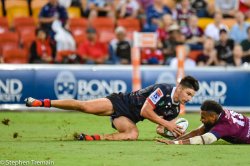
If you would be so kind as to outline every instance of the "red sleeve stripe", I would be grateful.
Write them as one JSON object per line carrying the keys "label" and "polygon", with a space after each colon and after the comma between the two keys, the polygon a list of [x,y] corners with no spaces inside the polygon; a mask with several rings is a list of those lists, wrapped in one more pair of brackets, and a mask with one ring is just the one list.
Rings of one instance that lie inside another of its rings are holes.
{"label": "red sleeve stripe", "polygon": [[157,91],[158,92],[160,97],[164,96],[163,95],[162,91],[160,91],[162,90],[158,88]]}
{"label": "red sleeve stripe", "polygon": [[156,106],[154,105],[152,101],[148,98],[147,99],[147,100],[151,105],[153,108],[154,110]]}

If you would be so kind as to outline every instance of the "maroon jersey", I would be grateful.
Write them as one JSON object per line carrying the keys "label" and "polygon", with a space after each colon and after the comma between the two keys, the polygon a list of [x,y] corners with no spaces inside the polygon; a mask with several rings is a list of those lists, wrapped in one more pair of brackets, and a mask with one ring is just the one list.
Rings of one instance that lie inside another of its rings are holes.
{"label": "maroon jersey", "polygon": [[231,143],[244,144],[250,144],[250,137],[249,118],[242,115],[233,111],[224,109],[224,112],[221,113],[219,118],[215,125],[211,128],[209,132],[213,133],[217,138],[217,139],[221,139],[220,138],[226,141]]}

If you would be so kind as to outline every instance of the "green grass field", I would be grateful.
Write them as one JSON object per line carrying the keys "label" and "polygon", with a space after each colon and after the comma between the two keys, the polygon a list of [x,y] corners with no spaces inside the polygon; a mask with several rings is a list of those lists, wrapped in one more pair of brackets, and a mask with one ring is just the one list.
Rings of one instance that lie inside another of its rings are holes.
{"label": "green grass field", "polygon": [[[73,140],[73,133],[83,131],[88,134],[116,132],[110,126],[109,117],[98,117],[75,112],[0,112],[0,120],[6,119],[10,119],[9,125],[0,124],[0,165],[8,165],[6,160],[23,161],[28,161],[30,165],[35,165],[30,161],[49,161],[55,165],[64,166],[89,166],[93,165],[108,166],[136,166],[140,165],[147,166],[190,166],[196,165],[200,166],[233,165],[241,166],[244,165],[250,165],[250,147],[247,145],[231,145],[221,140],[215,144],[203,146],[201,145],[167,145],[156,143],[153,139],[159,136],[155,133],[156,125],[146,120],[138,124],[140,135],[138,141],[98,141],[94,142],[76,141]],[[184,117],[188,119],[190,124],[189,130],[194,128],[200,124],[199,119],[199,114],[186,114]]]}

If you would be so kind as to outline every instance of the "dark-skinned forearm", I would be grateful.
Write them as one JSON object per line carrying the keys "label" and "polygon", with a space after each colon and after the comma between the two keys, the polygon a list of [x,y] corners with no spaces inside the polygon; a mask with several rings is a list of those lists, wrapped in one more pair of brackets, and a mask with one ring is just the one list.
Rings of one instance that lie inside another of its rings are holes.
{"label": "dark-skinned forearm", "polygon": [[204,134],[205,132],[203,128],[199,128],[197,129],[196,129],[184,135],[179,137],[176,139],[174,140],[183,140],[196,136]]}

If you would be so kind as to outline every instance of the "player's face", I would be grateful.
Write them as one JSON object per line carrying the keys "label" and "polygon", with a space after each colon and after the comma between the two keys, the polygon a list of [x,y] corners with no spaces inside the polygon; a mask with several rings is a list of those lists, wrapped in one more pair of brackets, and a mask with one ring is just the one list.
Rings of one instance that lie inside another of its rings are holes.
{"label": "player's face", "polygon": [[182,87],[180,92],[179,95],[179,102],[182,104],[184,104],[190,101],[195,94],[195,90],[194,90],[190,88],[188,88]]}
{"label": "player's face", "polygon": [[217,114],[213,112],[201,111],[200,115],[201,113],[200,121],[206,126],[213,126],[215,123],[217,119],[218,114],[217,116]]}

